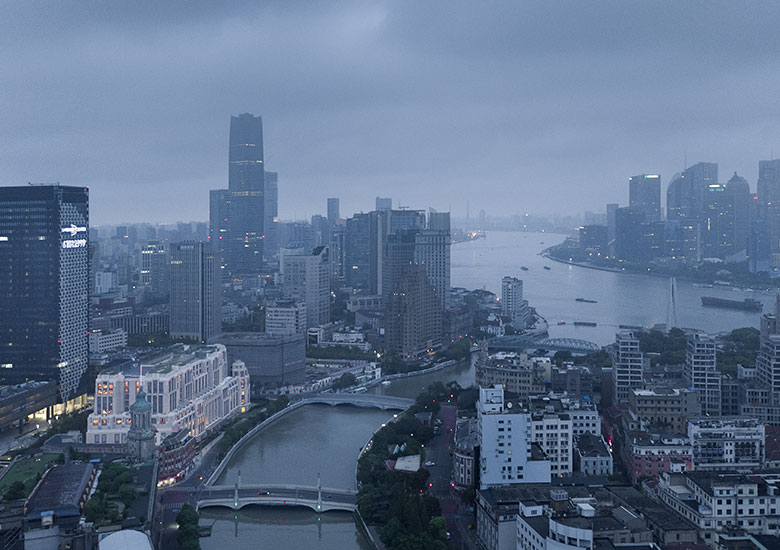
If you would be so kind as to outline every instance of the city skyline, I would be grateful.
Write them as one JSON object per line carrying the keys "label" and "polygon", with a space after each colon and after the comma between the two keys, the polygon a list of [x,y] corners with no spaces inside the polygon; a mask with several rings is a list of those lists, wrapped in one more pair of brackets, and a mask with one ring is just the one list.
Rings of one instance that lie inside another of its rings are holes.
{"label": "city skyline", "polygon": [[[326,197],[340,196],[342,212],[370,211],[375,196],[407,197],[462,218],[467,197],[478,184],[481,194],[471,197],[471,212],[484,208],[502,216],[516,211],[593,210],[622,192],[627,177],[642,173],[662,173],[663,185],[688,162],[717,161],[725,173],[739,172],[755,187],[758,160],[770,159],[778,148],[776,101],[779,80],[773,68],[779,41],[771,26],[780,8],[772,4],[753,4],[750,11],[727,3],[648,6],[640,11],[621,4],[596,8],[566,2],[550,6],[507,5],[475,14],[457,5],[444,13],[432,7],[375,3],[329,7],[267,5],[217,10],[201,3],[183,18],[179,10],[159,6],[153,11],[114,5],[97,10],[53,6],[44,13],[28,5],[5,6],[2,28],[4,51],[14,53],[14,62],[7,64],[7,108],[0,119],[5,147],[0,153],[5,184],[51,181],[91,187],[95,223],[206,219],[209,190],[226,186],[228,118],[248,111],[266,117],[266,162],[282,174],[279,187],[280,217],[290,219],[322,212]],[[33,24],[41,31],[33,45],[24,39]],[[562,197],[559,204],[548,203],[548,196]]]}

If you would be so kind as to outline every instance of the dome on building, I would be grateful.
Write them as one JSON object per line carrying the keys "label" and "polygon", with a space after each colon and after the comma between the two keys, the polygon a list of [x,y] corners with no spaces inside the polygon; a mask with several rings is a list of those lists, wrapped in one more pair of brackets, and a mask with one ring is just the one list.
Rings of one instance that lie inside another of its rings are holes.
{"label": "dome on building", "polygon": [[146,393],[141,389],[138,394],[134,403],[130,407],[130,412],[139,412],[151,409],[151,405],[146,398]]}

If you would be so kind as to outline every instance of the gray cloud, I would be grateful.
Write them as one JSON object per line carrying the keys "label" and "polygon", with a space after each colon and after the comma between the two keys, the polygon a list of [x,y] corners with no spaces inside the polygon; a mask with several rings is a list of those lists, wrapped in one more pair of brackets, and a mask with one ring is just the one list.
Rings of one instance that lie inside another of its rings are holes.
{"label": "gray cloud", "polygon": [[4,3],[0,12],[0,182],[52,181],[91,186],[93,222],[206,219],[209,189],[226,186],[228,115],[249,111],[264,116],[267,167],[280,172],[280,210],[283,218],[323,212],[327,196],[341,196],[343,213],[372,208],[374,195],[389,195],[411,206],[451,207],[462,216],[466,204],[498,214],[535,210],[550,213],[602,209],[605,202],[627,200],[626,178],[641,171],[661,172],[665,182],[688,161],[718,161],[724,181],[735,169],[755,184],[757,162],[779,149],[780,35],[776,30],[780,6],[773,2],[505,2],[263,2],[143,2]]}

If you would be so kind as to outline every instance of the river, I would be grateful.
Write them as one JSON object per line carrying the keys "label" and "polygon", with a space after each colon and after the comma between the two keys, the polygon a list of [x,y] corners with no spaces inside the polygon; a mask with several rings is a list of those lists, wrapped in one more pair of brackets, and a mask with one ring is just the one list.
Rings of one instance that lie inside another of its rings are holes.
{"label": "river", "polygon": [[[603,345],[612,342],[619,324],[644,325],[665,322],[667,314],[668,281],[657,277],[600,271],[557,263],[537,255],[543,248],[563,241],[563,235],[491,232],[485,239],[454,245],[452,249],[452,285],[470,288],[484,288],[500,294],[501,278],[507,274],[524,279],[525,298],[550,322],[550,336],[582,338]],[[235,456],[219,483],[234,483],[240,470],[243,483],[259,483],[315,485],[317,473],[321,474],[324,487],[354,487],[355,462],[359,449],[377,428],[394,414],[386,411],[313,405],[294,411],[259,434]],[[349,513],[331,512],[319,515],[307,509],[246,507],[237,514],[227,509],[212,508],[201,511],[202,523],[213,524],[212,537],[201,539],[203,550],[224,550],[224,544],[234,541],[237,548],[329,549],[362,550],[370,548]],[[709,295],[735,299],[750,297],[762,300],[768,312],[775,298],[765,293],[736,291],[726,288],[699,288],[678,280],[678,317],[680,325],[715,332],[746,326],[759,326],[758,313],[702,308],[699,296]],[[430,383],[456,381],[465,387],[474,382],[474,365],[463,363],[435,373],[393,381],[391,385],[372,388],[376,393],[413,398]],[[597,322],[597,327],[574,327],[571,323],[576,320]],[[595,304],[574,302],[577,297],[598,300]],[[556,325],[562,319],[567,325]]]}
{"label": "river", "polygon": [[[454,245],[451,254],[451,285],[469,288],[484,288],[500,295],[502,277],[509,275],[524,280],[524,296],[550,324],[550,336],[578,338],[604,345],[612,343],[619,324],[651,327],[657,323],[666,323],[669,288],[668,279],[647,275],[609,272],[559,263],[540,256],[539,252],[545,248],[562,242],[565,236],[556,234],[508,232],[489,232],[486,238]],[[677,280],[677,308],[678,326],[699,329],[714,333],[749,326],[758,328],[761,313],[736,310],[706,308],[702,306],[700,298],[705,295],[737,300],[753,298],[763,302],[765,312],[773,309],[774,295],[759,291],[751,292],[726,287],[700,288],[690,282]],[[574,327],[573,321],[596,322],[596,327]],[[574,301],[579,297],[598,301],[594,304]],[[566,325],[557,325],[562,320]]]}

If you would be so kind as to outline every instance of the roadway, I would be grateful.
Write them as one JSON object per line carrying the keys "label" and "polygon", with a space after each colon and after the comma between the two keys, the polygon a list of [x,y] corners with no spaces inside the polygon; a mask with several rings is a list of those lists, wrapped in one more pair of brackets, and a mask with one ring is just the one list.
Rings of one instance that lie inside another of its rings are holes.
{"label": "roadway", "polygon": [[457,418],[457,408],[455,404],[443,403],[437,417],[443,421],[440,427],[441,435],[435,436],[425,448],[426,454],[426,462],[434,462],[433,466],[426,466],[430,473],[429,481],[430,485],[428,492],[439,500],[443,516],[447,524],[447,528],[451,535],[453,548],[476,549],[476,543],[472,534],[474,529],[468,530],[468,525],[474,525],[472,514],[467,511],[467,505],[462,502],[459,491],[455,490],[452,485],[452,474],[455,426]]}

